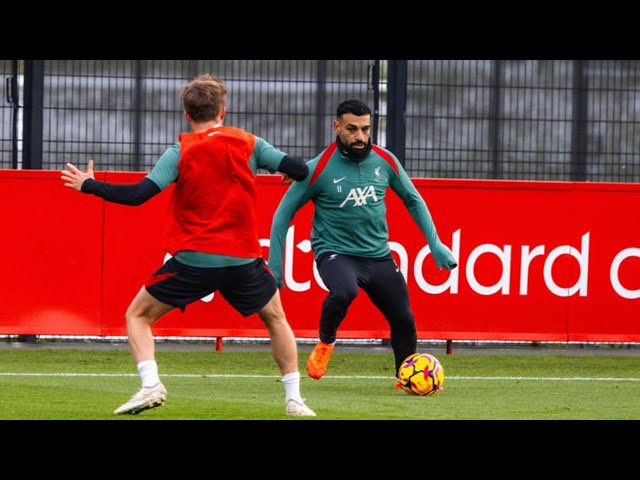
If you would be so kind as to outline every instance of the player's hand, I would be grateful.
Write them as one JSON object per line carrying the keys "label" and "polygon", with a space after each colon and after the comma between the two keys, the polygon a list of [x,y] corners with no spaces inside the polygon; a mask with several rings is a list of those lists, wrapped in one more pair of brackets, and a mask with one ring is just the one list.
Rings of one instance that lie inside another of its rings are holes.
{"label": "player's hand", "polygon": [[431,248],[431,252],[434,260],[438,268],[440,269],[444,268],[448,270],[452,270],[457,267],[457,263],[455,260],[451,251],[447,246],[440,242],[439,242]]}
{"label": "player's hand", "polygon": [[283,183],[288,185],[291,184],[294,180],[286,174],[282,173],[282,181]]}
{"label": "player's hand", "polygon": [[61,178],[64,182],[64,186],[81,192],[82,183],[89,178],[94,179],[94,172],[93,168],[94,164],[94,160],[89,160],[87,167],[87,171],[83,172],[70,163],[65,164],[68,169],[61,171]]}

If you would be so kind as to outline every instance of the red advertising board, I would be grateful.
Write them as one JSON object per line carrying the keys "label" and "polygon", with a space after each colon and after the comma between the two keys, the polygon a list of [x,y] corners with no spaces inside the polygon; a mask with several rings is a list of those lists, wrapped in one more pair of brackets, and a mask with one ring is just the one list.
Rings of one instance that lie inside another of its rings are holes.
{"label": "red advertising board", "polygon": [[44,334],[74,335],[79,332],[86,335],[100,335],[102,316],[100,305],[103,240],[103,213],[104,203],[100,198],[87,196],[79,203],[78,193],[62,187],[59,172],[48,172],[0,170],[0,248],[3,253],[2,270],[0,277],[0,334]]}
{"label": "red advertising board", "polygon": [[[387,197],[391,248],[408,283],[419,339],[640,342],[640,323],[636,321],[640,291],[640,226],[635,213],[640,210],[640,185],[624,184],[415,179],[415,184],[428,205],[442,241],[451,248],[460,266],[451,272],[437,270],[425,242],[400,200],[391,191]],[[161,245],[168,190],[139,207],[117,205],[64,188],[57,171],[0,171],[0,246],[5,253],[4,272],[0,281],[4,309],[0,310],[0,334],[126,335],[124,311],[145,280],[166,258]],[[288,233],[285,251],[285,287],[281,292],[288,318],[298,338],[316,338],[320,308],[326,292],[315,268],[309,240],[312,205],[308,204],[295,216]],[[217,293],[189,306],[184,314],[174,310],[152,327],[157,336],[220,337],[267,337],[267,333],[256,315],[243,318]],[[388,325],[362,292],[353,304],[339,331],[340,338],[388,338]],[[271,218],[286,187],[278,176],[260,175],[259,180],[260,237],[267,258]],[[144,176],[140,173],[100,172],[98,178],[117,183],[135,182]]]}

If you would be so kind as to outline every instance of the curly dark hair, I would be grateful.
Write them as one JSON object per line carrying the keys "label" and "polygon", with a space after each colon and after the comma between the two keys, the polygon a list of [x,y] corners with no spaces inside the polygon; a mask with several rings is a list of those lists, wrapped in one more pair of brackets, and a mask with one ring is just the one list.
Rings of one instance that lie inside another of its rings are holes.
{"label": "curly dark hair", "polygon": [[343,114],[348,113],[358,116],[371,115],[371,109],[365,103],[360,100],[356,99],[350,99],[341,102],[337,108],[337,118],[340,118]]}

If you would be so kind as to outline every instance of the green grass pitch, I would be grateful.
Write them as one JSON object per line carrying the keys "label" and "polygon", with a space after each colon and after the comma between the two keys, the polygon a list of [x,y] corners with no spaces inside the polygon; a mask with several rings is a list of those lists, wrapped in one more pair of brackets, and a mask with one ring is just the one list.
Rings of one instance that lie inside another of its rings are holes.
{"label": "green grass pitch", "polygon": [[112,420],[128,422],[155,420],[280,420],[300,422],[333,420],[640,420],[640,356],[578,355],[437,355],[445,370],[444,390],[430,397],[414,397],[393,388],[392,355],[385,353],[334,353],[326,376],[317,381],[305,376],[304,363],[308,354],[300,352],[301,390],[309,406],[316,411],[318,417],[291,419],[284,414],[284,391],[274,362],[269,351],[157,351],[157,358],[161,377],[168,390],[167,402],[163,407],[132,416],[115,416],[112,411],[126,401],[141,385],[128,350],[72,350],[39,348],[19,350],[0,350],[0,420]]}

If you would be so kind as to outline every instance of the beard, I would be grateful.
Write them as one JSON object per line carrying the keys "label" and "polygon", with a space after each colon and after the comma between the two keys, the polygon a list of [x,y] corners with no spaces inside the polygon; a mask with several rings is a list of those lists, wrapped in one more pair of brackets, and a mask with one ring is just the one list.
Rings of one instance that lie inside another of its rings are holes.
{"label": "beard", "polygon": [[372,147],[372,142],[370,137],[364,148],[355,148],[351,145],[346,145],[341,141],[339,137],[336,137],[336,140],[340,153],[351,160],[357,162],[364,160],[369,154]]}

